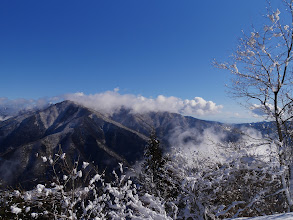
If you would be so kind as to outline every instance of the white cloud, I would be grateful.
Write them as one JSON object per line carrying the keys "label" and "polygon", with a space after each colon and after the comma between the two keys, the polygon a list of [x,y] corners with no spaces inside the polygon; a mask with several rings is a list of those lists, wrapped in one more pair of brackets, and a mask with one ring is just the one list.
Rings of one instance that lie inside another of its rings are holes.
{"label": "white cloud", "polygon": [[175,152],[178,150],[188,159],[187,163],[193,163],[201,161],[202,162],[204,161],[212,164],[216,163],[221,162],[225,159],[225,149],[221,147],[228,133],[224,133],[224,130],[219,130],[219,127],[214,126],[205,129],[202,133],[196,128],[183,129],[182,127],[177,127],[172,130],[170,137],[168,141]]}
{"label": "white cloud", "polygon": [[262,116],[270,116],[272,113],[274,109],[273,104],[272,106],[269,102],[266,106],[259,104],[260,105],[256,104],[253,104],[250,108],[251,112],[253,113],[255,117]]}
{"label": "white cloud", "polygon": [[33,99],[17,99],[13,100],[6,98],[0,98],[0,121],[16,115],[23,111],[35,110],[43,108],[47,106],[51,103],[55,103],[64,100],[70,100],[87,107],[103,113],[112,114],[122,108],[127,108],[136,113],[143,113],[153,111],[165,111],[187,115],[198,116],[202,116],[216,114],[222,109],[222,105],[217,105],[211,101],[207,101],[199,97],[189,100],[188,99],[184,100],[173,96],[168,97],[160,95],[155,98],[147,98],[141,95],[123,94],[119,94],[119,88],[116,88],[112,91],[108,91],[100,93],[87,95],[81,92],[62,95],[50,98],[43,98],[35,100]]}
{"label": "white cloud", "polygon": [[52,98],[43,98],[35,100],[33,99],[16,99],[12,100],[4,97],[0,97],[0,121],[1,121],[5,120],[22,112],[26,111],[35,110],[43,108],[47,106],[56,99],[56,97]]}
{"label": "white cloud", "polygon": [[[196,128],[190,128],[184,129],[181,127],[174,128],[170,134],[168,141],[174,153],[179,152],[187,159],[187,165],[194,165],[194,163],[205,164],[205,165],[232,161],[243,156],[256,156],[265,161],[274,161],[276,157],[275,154],[277,149],[274,142],[272,144],[271,140],[265,138],[259,130],[245,126],[240,127],[236,130],[231,127],[213,125],[209,128],[204,129],[202,132]],[[233,142],[228,142],[227,139],[230,135],[234,136],[238,131],[238,140]]]}
{"label": "white cloud", "polygon": [[141,113],[153,111],[165,111],[187,115],[200,116],[214,114],[219,112],[222,107],[221,105],[217,105],[213,102],[204,100],[203,98],[197,97],[191,100],[183,100],[179,98],[172,96],[168,97],[160,95],[155,98],[147,98],[143,96],[137,95],[127,94],[123,94],[118,93],[118,88],[113,91],[108,91],[101,93],[86,95],[82,93],[78,93],[63,95],[64,99],[70,100],[76,102],[85,106],[102,112],[111,114],[123,107],[130,109],[136,113]]}

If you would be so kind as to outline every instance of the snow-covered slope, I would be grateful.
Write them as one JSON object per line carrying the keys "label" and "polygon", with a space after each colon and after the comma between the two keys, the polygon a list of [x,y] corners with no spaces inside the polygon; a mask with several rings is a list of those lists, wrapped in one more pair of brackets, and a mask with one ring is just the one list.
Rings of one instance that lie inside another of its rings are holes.
{"label": "snow-covered slope", "polygon": [[74,161],[79,160],[91,162],[101,170],[101,172],[105,170],[110,173],[117,166],[119,161],[125,164],[131,164],[142,157],[146,143],[147,137],[116,122],[99,113],[69,101],[64,102],[53,105],[46,109],[35,112],[25,114],[0,122],[0,185],[16,185],[20,183],[24,187],[30,187],[34,181],[40,181],[48,176],[47,169],[39,158],[43,156],[53,155],[59,152],[60,147],[70,161]]}

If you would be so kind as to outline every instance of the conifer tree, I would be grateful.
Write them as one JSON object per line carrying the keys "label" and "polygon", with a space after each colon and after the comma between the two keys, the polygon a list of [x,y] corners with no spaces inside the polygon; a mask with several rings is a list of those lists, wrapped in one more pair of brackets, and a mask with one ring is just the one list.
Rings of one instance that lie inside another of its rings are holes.
{"label": "conifer tree", "polygon": [[152,131],[147,145],[146,146],[144,156],[144,161],[142,165],[142,171],[140,175],[140,180],[143,186],[143,190],[156,196],[162,197],[163,199],[171,201],[177,197],[179,184],[177,184],[176,178],[172,174],[173,172],[168,168],[167,163],[168,165],[169,158],[163,154],[163,149],[154,131]]}

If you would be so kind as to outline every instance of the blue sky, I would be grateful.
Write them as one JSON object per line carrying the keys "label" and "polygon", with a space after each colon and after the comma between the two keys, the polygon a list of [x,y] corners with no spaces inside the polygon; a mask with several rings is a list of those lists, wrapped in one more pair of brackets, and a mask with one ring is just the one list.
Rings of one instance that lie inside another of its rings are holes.
{"label": "blue sky", "polygon": [[[249,30],[252,23],[257,23],[265,13],[266,0],[214,0],[206,1],[184,0],[89,0],[85,1],[69,0],[52,0],[48,1],[30,0],[24,0],[0,1],[0,97],[11,99],[23,98],[28,99],[57,96],[63,94],[81,92],[88,94],[102,93],[119,87],[119,94],[141,95],[145,97],[174,96],[184,100],[199,97],[223,106],[222,110],[227,115],[207,116],[203,118],[225,121],[234,121],[232,113],[241,112],[243,108],[238,106],[236,102],[227,96],[225,85],[228,81],[229,73],[215,69],[211,64],[214,58],[224,60],[230,55],[237,44],[237,40],[241,35],[241,29]],[[236,121],[246,121],[240,117]]]}

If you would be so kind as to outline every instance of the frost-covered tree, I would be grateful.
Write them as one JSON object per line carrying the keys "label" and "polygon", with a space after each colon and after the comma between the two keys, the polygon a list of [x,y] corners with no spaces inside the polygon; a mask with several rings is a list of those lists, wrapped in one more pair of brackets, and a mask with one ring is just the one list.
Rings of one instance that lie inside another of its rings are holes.
{"label": "frost-covered tree", "polygon": [[228,70],[232,73],[232,79],[229,87],[232,95],[236,98],[244,98],[249,109],[262,115],[269,121],[273,121],[274,127],[274,134],[270,137],[278,144],[277,155],[279,161],[280,169],[283,173],[282,182],[289,206],[291,211],[293,210],[293,203],[292,199],[293,195],[292,170],[292,156],[293,152],[292,143],[293,125],[292,121],[293,117],[293,76],[292,72],[293,64],[292,56],[293,38],[293,0],[283,0],[283,6],[279,9],[273,9],[269,2],[268,12],[265,19],[266,19],[262,27],[254,27],[251,33],[248,34],[244,33],[235,52],[232,57],[228,62],[220,63],[216,62],[214,63],[217,67]]}
{"label": "frost-covered tree", "polygon": [[[63,168],[60,173],[56,172],[56,178],[46,184],[38,184],[33,190],[27,191],[16,190],[8,191],[0,191],[0,219],[71,219],[123,219],[146,219],[171,220],[165,209],[165,202],[160,198],[148,193],[139,194],[135,183],[128,177],[124,173],[122,165],[120,163],[120,176],[114,171],[115,180],[111,182],[106,182],[103,174],[96,173],[83,185],[74,184],[79,180],[84,178],[88,168],[89,164],[85,162],[78,163],[68,172]],[[64,163],[66,155],[62,154],[54,157],[41,157],[42,161],[50,166],[57,172],[55,165],[59,162]]]}
{"label": "frost-covered tree", "polygon": [[181,182],[180,189],[180,193],[175,203],[178,208],[177,219],[196,219],[200,220],[207,219],[221,219],[235,217],[242,217],[266,215],[278,213],[286,212],[288,207],[281,180],[282,173],[279,171],[278,166],[268,166],[268,163],[263,158],[243,149],[248,147],[241,143],[230,143],[225,146],[227,148],[242,149],[240,150],[234,150],[232,154],[227,154],[225,159],[219,161],[214,158],[203,158],[199,152],[189,153],[187,154],[177,149],[172,152],[173,158],[170,162],[170,166],[177,171],[176,175],[180,176]]}
{"label": "frost-covered tree", "polygon": [[[110,182],[105,180],[105,175],[97,173],[92,173],[87,181],[83,181],[91,165],[85,162],[74,163],[71,169],[57,169],[57,165],[67,167],[65,154],[57,154],[51,157],[41,156],[40,160],[55,170],[56,176],[52,181],[45,184],[38,184],[33,190],[27,191],[16,190],[0,192],[0,219],[156,219],[160,220],[179,219],[194,219],[198,220],[211,219],[221,219],[229,217],[254,216],[286,211],[287,205],[281,179],[282,174],[277,165],[268,167],[266,161],[244,150],[245,145],[237,146],[228,144],[225,148],[233,149],[233,154],[229,154],[222,162],[216,161],[212,158],[204,158],[199,153],[187,154],[177,149],[170,152],[169,159],[164,164],[163,170],[169,171],[162,173],[160,185],[152,184],[146,179],[141,179],[140,184],[124,172],[122,164],[118,164],[120,169],[113,171],[115,179]],[[159,187],[165,186],[164,190],[158,192]],[[170,196],[169,192],[176,192],[175,195]],[[269,165],[273,165],[270,161]]]}
{"label": "frost-covered tree", "polygon": [[174,174],[174,173],[167,164],[169,160],[168,155],[164,154],[160,141],[157,137],[154,131],[152,131],[145,149],[144,158],[140,175],[139,176],[139,180],[142,184],[142,190],[152,194],[160,197],[167,201],[171,201],[176,198],[179,192],[178,189],[179,185],[178,180]]}

